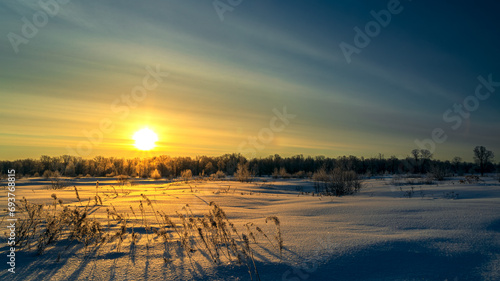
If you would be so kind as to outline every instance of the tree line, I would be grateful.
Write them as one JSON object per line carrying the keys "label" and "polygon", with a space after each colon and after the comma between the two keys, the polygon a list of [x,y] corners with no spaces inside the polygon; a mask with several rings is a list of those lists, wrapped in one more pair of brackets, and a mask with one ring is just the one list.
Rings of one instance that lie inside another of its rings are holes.
{"label": "tree line", "polygon": [[387,158],[380,154],[376,157],[367,158],[352,156],[345,156],[334,158],[322,156],[307,156],[299,155],[288,157],[282,157],[277,154],[262,158],[248,159],[241,155],[236,153],[219,156],[173,157],[164,155],[147,158],[136,158],[130,159],[98,156],[90,159],[66,155],[56,157],[42,156],[38,159],[24,159],[12,161],[0,161],[0,174],[6,175],[9,169],[15,169],[17,175],[28,176],[42,176],[50,172],[56,172],[63,176],[73,177],[77,176],[108,177],[123,175],[134,177],[150,177],[155,170],[161,177],[170,178],[180,177],[183,171],[190,170],[194,176],[201,175],[207,176],[220,171],[227,175],[234,175],[238,168],[238,164],[243,164],[248,167],[252,175],[259,176],[273,175],[277,173],[291,175],[309,175],[321,169],[329,171],[336,168],[347,171],[353,171],[358,174],[371,175],[394,174],[425,174],[430,173],[446,175],[459,175],[477,173],[500,172],[500,163],[493,164],[493,153],[482,146],[478,146],[473,150],[475,163],[467,162],[458,157],[445,161],[432,159],[432,154],[427,150],[413,149],[407,158],[399,159],[393,156]]}

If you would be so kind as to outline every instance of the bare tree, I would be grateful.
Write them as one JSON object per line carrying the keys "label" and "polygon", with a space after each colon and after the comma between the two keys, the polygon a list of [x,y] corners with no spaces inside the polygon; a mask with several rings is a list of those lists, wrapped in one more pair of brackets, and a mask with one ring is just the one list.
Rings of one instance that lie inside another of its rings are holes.
{"label": "bare tree", "polygon": [[433,155],[432,154],[429,150],[425,149],[421,149],[420,152],[421,158],[424,159],[431,159]]}
{"label": "bare tree", "polygon": [[416,173],[424,173],[428,167],[428,163],[432,157],[432,153],[429,150],[425,149],[413,149],[411,152],[412,157],[413,155],[414,161],[413,166],[415,174]]}
{"label": "bare tree", "polygon": [[413,149],[411,152],[412,156],[414,157],[415,163],[419,163],[418,162],[420,158],[420,150],[418,149]]}
{"label": "bare tree", "polygon": [[457,156],[455,157],[454,157],[452,161],[452,165],[453,171],[459,175],[460,176],[462,176],[464,172],[462,166],[461,167],[462,159],[462,158]]}
{"label": "bare tree", "polygon": [[474,159],[479,166],[479,171],[480,169],[481,176],[483,176],[486,169],[491,160],[495,157],[494,156],[493,152],[488,150],[483,146],[476,146],[474,150]]}

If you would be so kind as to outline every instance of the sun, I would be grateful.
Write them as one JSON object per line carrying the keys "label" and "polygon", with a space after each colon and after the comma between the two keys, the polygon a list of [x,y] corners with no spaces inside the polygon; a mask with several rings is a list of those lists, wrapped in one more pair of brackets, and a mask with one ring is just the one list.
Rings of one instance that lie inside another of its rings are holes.
{"label": "sun", "polygon": [[156,133],[150,129],[149,128],[145,128],[138,131],[133,135],[132,139],[136,141],[134,145],[140,150],[150,150],[154,148],[155,146],[155,142],[158,141],[158,137]]}

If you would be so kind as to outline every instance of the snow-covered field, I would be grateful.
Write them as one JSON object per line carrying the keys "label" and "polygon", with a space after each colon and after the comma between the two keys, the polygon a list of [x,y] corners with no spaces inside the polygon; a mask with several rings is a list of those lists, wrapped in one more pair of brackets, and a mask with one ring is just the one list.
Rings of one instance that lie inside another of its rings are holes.
{"label": "snow-covered field", "polygon": [[[131,205],[138,213],[140,201],[146,206],[144,195],[150,200],[155,208],[173,216],[187,204],[196,216],[206,214],[212,201],[218,204],[241,233],[248,231],[244,225],[250,222],[269,234],[270,241],[256,234],[258,243],[251,241],[256,267],[261,280],[500,280],[500,184],[490,177],[484,177],[484,182],[470,184],[459,183],[459,177],[428,185],[392,185],[391,177],[365,179],[360,193],[352,196],[330,197],[313,195],[314,183],[309,180],[260,178],[250,184],[230,180],[211,181],[169,182],[165,180],[136,180],[133,185],[120,186],[114,179],[100,178],[83,178],[69,182],[69,187],[57,190],[47,189],[49,182],[39,178],[18,180],[15,193],[18,200],[24,196],[31,202],[50,205],[55,201],[50,197],[54,193],[66,205],[84,207],[91,196],[89,216],[100,221],[106,230],[107,224],[107,209],[115,207],[118,213],[129,214],[129,220],[140,225],[141,218],[131,215]],[[126,234],[123,243],[118,250],[116,242],[107,243],[97,248],[85,249],[81,244],[62,241],[50,247],[39,257],[34,250],[16,252],[15,274],[8,272],[8,248],[6,243],[7,223],[3,217],[1,254],[2,266],[0,280],[252,280],[258,280],[254,270],[242,264],[222,258],[220,264],[214,264],[201,245],[189,258],[181,249],[178,242],[173,242],[167,249],[162,241],[150,233],[148,238],[143,228],[135,227],[139,235],[137,245],[132,248],[130,234]],[[281,255],[275,239],[277,227],[265,219],[270,216],[278,216],[284,245]],[[2,210],[7,207],[7,189],[1,189],[0,199]],[[100,180],[98,192],[103,202],[95,205],[96,180]],[[154,212],[147,210],[147,219],[154,224]],[[81,203],[76,199],[74,185],[78,188]],[[415,188],[410,197],[411,186]]]}

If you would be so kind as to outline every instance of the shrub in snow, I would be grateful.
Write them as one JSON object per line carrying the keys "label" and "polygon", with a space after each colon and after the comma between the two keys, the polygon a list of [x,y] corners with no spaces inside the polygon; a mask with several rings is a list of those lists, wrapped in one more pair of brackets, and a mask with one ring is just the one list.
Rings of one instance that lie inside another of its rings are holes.
{"label": "shrub in snow", "polygon": [[330,192],[337,196],[347,195],[356,193],[361,189],[361,184],[358,175],[353,171],[343,171],[336,167],[333,171],[332,175],[331,188]]}
{"label": "shrub in snow", "polygon": [[313,174],[313,179],[315,183],[316,192],[323,192],[328,195],[333,195],[337,196],[348,195],[356,193],[361,189],[361,183],[358,175],[353,171],[347,171],[337,168],[330,172],[325,172],[327,171],[323,168]]}
{"label": "shrub in snow", "polygon": [[181,174],[181,178],[185,181],[190,181],[188,180],[192,179],[192,171],[189,169],[182,171]]}
{"label": "shrub in snow", "polygon": [[307,174],[303,171],[299,171],[295,173],[295,175],[294,173],[292,177],[297,178],[306,178],[307,176]]}
{"label": "shrub in snow", "polygon": [[51,177],[52,173],[51,171],[47,170],[45,170],[42,176],[47,179],[49,179]]}
{"label": "shrub in snow", "polygon": [[54,189],[62,189],[68,186],[68,183],[59,177],[61,176],[59,172],[57,170],[55,171],[50,173],[50,177],[49,178],[51,183],[51,187],[50,185],[49,188]]}
{"label": "shrub in snow", "polygon": [[248,182],[252,181],[252,175],[249,169],[249,164],[248,162],[244,164],[239,162],[235,176],[239,181],[244,182]]}
{"label": "shrub in snow", "polygon": [[279,176],[279,170],[276,168],[275,168],[272,174],[272,178],[277,179]]}
{"label": "shrub in snow", "polygon": [[116,178],[119,184],[122,185],[127,184],[125,183],[129,182],[130,177],[127,175],[118,175]]}
{"label": "shrub in snow", "polygon": [[160,172],[156,169],[153,172],[152,170],[150,177],[153,179],[160,179],[161,177],[161,176]]}
{"label": "shrub in snow", "polygon": [[218,171],[215,173],[210,175],[210,179],[214,180],[219,179],[225,178],[226,177],[225,173],[219,170],[220,171]]}
{"label": "shrub in snow", "polygon": [[432,175],[435,180],[439,181],[443,181],[447,175],[448,173],[444,167],[440,165],[433,165],[432,167],[431,165],[431,170],[430,174]]}
{"label": "shrub in snow", "polygon": [[320,169],[314,173],[312,177],[314,181],[320,181],[325,182],[329,181],[329,176],[325,169],[323,168]]}
{"label": "shrub in snow", "polygon": [[281,169],[275,168],[272,175],[273,178],[281,178],[285,179],[286,178],[290,178],[291,176],[286,170],[284,167],[279,168]]}

